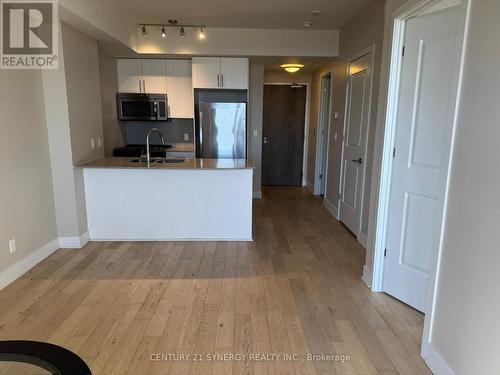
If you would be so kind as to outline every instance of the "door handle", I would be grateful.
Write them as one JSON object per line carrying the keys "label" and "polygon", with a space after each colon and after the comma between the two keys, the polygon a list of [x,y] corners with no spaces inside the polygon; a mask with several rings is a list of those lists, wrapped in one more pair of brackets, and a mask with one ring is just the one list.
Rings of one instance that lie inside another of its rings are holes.
{"label": "door handle", "polygon": [[268,138],[264,136],[263,139],[263,143],[266,144],[271,144],[271,142]]}
{"label": "door handle", "polygon": [[360,159],[355,159],[351,161],[357,163],[359,164],[362,164],[363,160],[362,158],[358,158]]}

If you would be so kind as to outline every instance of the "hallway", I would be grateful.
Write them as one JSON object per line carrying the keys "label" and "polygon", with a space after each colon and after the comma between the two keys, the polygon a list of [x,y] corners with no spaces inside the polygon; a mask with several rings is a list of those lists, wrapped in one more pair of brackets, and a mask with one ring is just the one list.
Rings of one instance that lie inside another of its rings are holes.
{"label": "hallway", "polygon": [[[263,199],[254,201],[254,243],[196,242],[94,242],[79,250],[60,250],[0,292],[0,339],[25,339],[46,341],[66,347],[83,358],[95,374],[376,374],[425,374],[430,372],[419,355],[423,315],[385,294],[372,294],[360,279],[365,252],[351,234],[322,207],[321,202],[303,188],[264,188]],[[308,354],[326,355],[310,361]],[[212,353],[224,354],[214,362]]]}

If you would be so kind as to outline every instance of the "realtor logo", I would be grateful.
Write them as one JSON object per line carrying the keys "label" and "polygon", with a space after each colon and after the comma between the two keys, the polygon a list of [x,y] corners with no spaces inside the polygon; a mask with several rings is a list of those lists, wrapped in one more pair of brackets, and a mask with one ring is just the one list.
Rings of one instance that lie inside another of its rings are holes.
{"label": "realtor logo", "polygon": [[0,0],[2,26],[0,68],[5,69],[57,69],[57,39],[58,33],[57,0]]}

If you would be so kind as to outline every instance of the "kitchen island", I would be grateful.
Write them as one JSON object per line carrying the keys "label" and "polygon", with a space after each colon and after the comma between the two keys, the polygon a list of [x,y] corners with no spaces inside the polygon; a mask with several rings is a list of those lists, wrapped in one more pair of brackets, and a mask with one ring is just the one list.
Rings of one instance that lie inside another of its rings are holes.
{"label": "kitchen island", "polygon": [[153,159],[149,165],[140,159],[120,157],[107,157],[76,166],[83,169],[88,228],[91,240],[140,241],[252,241],[252,193],[253,163],[247,160],[217,159]]}

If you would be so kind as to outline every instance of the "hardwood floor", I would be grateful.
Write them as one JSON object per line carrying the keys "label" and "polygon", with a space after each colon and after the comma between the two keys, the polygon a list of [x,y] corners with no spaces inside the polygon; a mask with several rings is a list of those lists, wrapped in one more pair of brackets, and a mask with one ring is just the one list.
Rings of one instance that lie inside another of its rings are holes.
{"label": "hardwood floor", "polygon": [[[91,243],[81,250],[60,250],[0,292],[0,339],[29,339],[46,341],[66,347],[81,356],[96,374],[297,374],[430,374],[419,354],[423,315],[387,295],[371,293],[360,279],[365,252],[348,231],[321,206],[321,202],[301,188],[265,188],[263,200],[254,203],[254,243],[194,242],[121,243],[115,242]],[[233,361],[212,361],[208,356],[213,353],[240,356]],[[338,358],[308,361],[307,354],[339,354]],[[280,355],[279,359],[248,358],[250,354]],[[284,360],[285,353],[296,356]]]}

